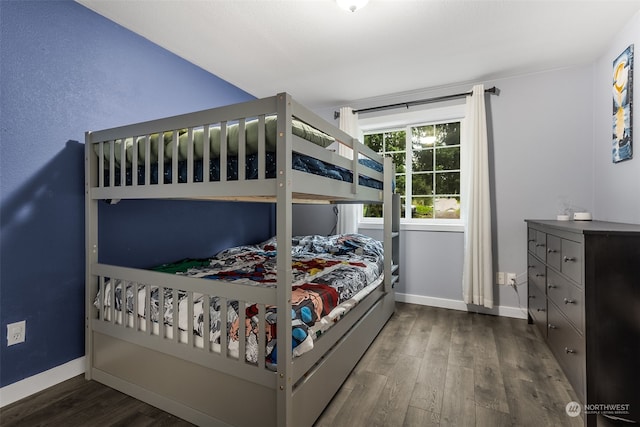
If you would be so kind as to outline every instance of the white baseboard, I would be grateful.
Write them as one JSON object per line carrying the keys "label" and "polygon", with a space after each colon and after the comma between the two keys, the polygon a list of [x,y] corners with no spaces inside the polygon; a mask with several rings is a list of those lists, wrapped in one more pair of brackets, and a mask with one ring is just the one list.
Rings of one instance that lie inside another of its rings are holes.
{"label": "white baseboard", "polygon": [[526,310],[518,307],[502,306],[495,306],[492,310],[481,306],[469,305],[460,300],[455,300],[417,295],[396,293],[396,301],[436,307],[471,312],[523,319],[527,319],[527,315]]}
{"label": "white baseboard", "polygon": [[24,398],[50,387],[72,378],[85,372],[85,356],[79,358],[53,368],[4,387],[0,388],[0,408]]}

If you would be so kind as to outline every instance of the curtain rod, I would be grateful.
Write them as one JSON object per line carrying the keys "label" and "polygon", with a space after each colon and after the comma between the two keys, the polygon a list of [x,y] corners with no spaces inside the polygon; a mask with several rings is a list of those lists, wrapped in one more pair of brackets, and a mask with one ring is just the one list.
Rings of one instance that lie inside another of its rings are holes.
{"label": "curtain rod", "polygon": [[[460,98],[468,95],[472,95],[472,92],[467,92],[463,93],[453,94],[438,97],[406,102],[386,105],[353,110],[353,113],[365,113],[390,109],[403,107],[408,108],[412,106],[425,104],[438,102]],[[484,90],[486,91],[484,93],[497,94],[499,90],[495,86]],[[340,112],[336,111],[334,113],[334,119],[338,119],[340,116]]]}

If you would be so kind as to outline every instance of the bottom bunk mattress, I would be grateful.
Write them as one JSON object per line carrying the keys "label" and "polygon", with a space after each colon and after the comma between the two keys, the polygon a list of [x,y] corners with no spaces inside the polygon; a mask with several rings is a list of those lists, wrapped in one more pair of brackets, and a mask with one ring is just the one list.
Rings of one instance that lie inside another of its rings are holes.
{"label": "bottom bunk mattress", "polygon": [[[313,349],[314,341],[381,283],[383,274],[383,251],[381,242],[359,234],[295,237],[292,242],[292,332],[294,357]],[[240,246],[223,250],[213,257],[205,259],[187,259],[153,268],[157,271],[187,276],[276,288],[276,269],[277,241],[273,238],[260,244]],[[153,329],[152,334],[160,334],[158,322],[162,315],[164,325],[173,326],[175,291],[166,287],[161,298],[158,286],[131,283],[120,281],[112,291],[109,280],[95,298],[94,306],[105,311],[104,318],[110,321],[112,300],[115,302],[113,314],[117,323],[125,321],[132,326],[134,313],[145,320],[148,305]],[[229,355],[238,358],[240,310],[245,311],[245,359],[251,363],[258,363],[258,334],[261,329],[256,304],[227,300],[227,339]],[[178,325],[181,336],[178,340],[186,343],[189,329],[189,301],[193,302],[193,334],[197,337],[195,344],[201,347],[205,345],[202,337],[205,332],[204,296],[196,293],[189,299],[186,292],[178,291]],[[267,306],[263,329],[266,334],[265,364],[275,369],[278,353],[276,328],[277,306]],[[209,340],[214,351],[220,352],[221,317],[223,312],[220,298],[213,296],[209,300]],[[140,322],[140,330],[146,330],[146,322]],[[173,334],[171,327],[165,329],[167,335]],[[123,307],[125,311],[127,320],[123,320]],[[149,289],[150,297],[145,296]]]}

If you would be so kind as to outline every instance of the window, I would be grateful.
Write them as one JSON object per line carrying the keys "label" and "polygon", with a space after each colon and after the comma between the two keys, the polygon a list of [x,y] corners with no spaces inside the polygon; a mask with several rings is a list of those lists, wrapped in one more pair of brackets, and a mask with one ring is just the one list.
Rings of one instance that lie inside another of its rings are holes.
{"label": "window", "polygon": [[[396,166],[396,192],[400,194],[402,203],[401,215],[404,220],[452,220],[457,223],[460,219],[460,207],[461,199],[460,186],[461,118],[443,120],[364,131],[364,144],[384,155],[392,156]],[[382,216],[382,205],[363,205],[363,218],[378,218]]]}

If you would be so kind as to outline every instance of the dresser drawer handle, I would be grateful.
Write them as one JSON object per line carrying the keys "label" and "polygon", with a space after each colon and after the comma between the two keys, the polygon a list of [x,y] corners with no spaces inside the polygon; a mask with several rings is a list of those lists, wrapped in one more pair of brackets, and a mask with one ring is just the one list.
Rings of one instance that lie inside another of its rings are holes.
{"label": "dresser drawer handle", "polygon": [[537,241],[534,239],[529,239],[528,241],[529,243]]}
{"label": "dresser drawer handle", "polygon": [[550,323],[548,325],[549,330],[550,329],[557,329],[557,326],[554,325]]}
{"label": "dresser drawer handle", "polygon": [[577,260],[575,259],[577,258],[573,257],[564,256],[563,259],[564,262],[573,262]]}
{"label": "dresser drawer handle", "polygon": [[543,308],[537,308],[537,311],[540,312],[544,312],[547,310]]}
{"label": "dresser drawer handle", "polygon": [[575,304],[576,301],[572,299],[564,298],[564,304]]}
{"label": "dresser drawer handle", "polygon": [[536,273],[535,276],[538,277],[544,277],[544,274],[540,273]]}
{"label": "dresser drawer handle", "polygon": [[565,347],[565,353],[570,354],[574,354],[577,352],[573,349],[571,349],[567,347]]}
{"label": "dresser drawer handle", "polygon": [[528,298],[531,299],[535,299],[536,298],[535,295],[529,295]]}
{"label": "dresser drawer handle", "polygon": [[534,246],[539,247],[543,247],[546,245],[543,243],[538,243]]}
{"label": "dresser drawer handle", "polygon": [[548,248],[547,251],[547,253],[551,254],[552,253],[556,253],[557,251],[557,250],[550,248]]}
{"label": "dresser drawer handle", "polygon": [[557,288],[557,286],[553,284],[549,284],[547,285],[548,289],[552,289]]}

